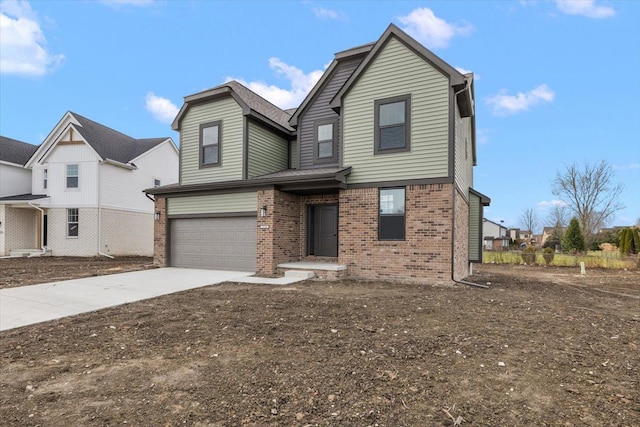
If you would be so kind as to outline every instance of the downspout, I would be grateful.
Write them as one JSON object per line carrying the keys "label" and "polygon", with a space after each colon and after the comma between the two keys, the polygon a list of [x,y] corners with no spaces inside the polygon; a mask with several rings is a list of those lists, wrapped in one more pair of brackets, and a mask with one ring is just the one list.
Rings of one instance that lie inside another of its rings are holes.
{"label": "downspout", "polygon": [[[456,228],[456,223],[455,219],[456,213],[456,184],[455,169],[456,155],[455,134],[454,137],[453,158],[454,166],[454,170],[452,182],[452,236],[451,259],[451,280],[455,283],[487,289],[488,286],[462,280],[463,281],[455,279],[455,260]],[[456,96],[463,91],[466,90],[470,80],[465,79],[465,83],[463,88],[456,92],[454,92],[453,98],[454,104],[453,108],[455,109],[457,105]],[[455,116],[455,110],[454,111],[454,118]],[[454,133],[455,129],[453,129]]]}
{"label": "downspout", "polygon": [[97,195],[98,215],[97,234],[98,232],[97,245],[98,254],[109,258],[114,260],[114,257],[101,251],[101,193],[100,189],[101,183],[101,167],[104,161],[99,161],[98,164]]}
{"label": "downspout", "polygon": [[[32,204],[31,202],[27,202],[28,205],[38,210],[39,211],[41,216],[40,221],[41,227],[43,226],[44,222],[44,210],[37,206]],[[46,249],[44,246],[44,236],[42,231],[40,234],[40,247],[41,251],[40,255],[44,255],[46,253]],[[31,255],[27,256],[31,258]]]}

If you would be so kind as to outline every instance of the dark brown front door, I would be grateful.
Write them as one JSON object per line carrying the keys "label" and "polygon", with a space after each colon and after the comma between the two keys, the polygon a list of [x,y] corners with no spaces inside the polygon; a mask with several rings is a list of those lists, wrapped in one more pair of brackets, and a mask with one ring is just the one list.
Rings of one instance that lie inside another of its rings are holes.
{"label": "dark brown front door", "polygon": [[317,256],[338,257],[338,205],[320,205],[318,206],[312,206],[310,214],[313,226],[309,230],[313,235],[308,237],[313,244],[311,248],[313,252],[311,254]]}

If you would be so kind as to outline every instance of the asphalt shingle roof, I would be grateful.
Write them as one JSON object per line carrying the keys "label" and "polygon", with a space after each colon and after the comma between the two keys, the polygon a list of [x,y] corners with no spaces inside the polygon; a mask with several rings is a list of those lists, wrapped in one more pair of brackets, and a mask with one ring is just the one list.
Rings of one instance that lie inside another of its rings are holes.
{"label": "asphalt shingle roof", "polygon": [[15,164],[24,165],[36,150],[38,147],[34,145],[24,142],[1,136],[0,137],[0,160]]}
{"label": "asphalt shingle roof", "polygon": [[143,153],[158,145],[169,138],[168,137],[158,138],[136,139],[72,112],[71,113],[81,125],[77,129],[82,136],[103,159],[108,159],[117,161],[123,163],[127,163],[134,159]]}

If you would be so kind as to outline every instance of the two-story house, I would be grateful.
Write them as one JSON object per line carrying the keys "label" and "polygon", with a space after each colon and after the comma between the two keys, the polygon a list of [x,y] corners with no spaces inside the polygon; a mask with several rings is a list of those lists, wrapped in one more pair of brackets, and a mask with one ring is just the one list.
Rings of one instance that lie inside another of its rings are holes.
{"label": "two-story house", "polygon": [[30,171],[28,194],[0,199],[0,204],[9,212],[21,212],[21,223],[7,217],[3,228],[20,234],[22,238],[4,247],[5,254],[20,251],[31,254],[48,253],[57,256],[136,255],[149,255],[153,254],[154,203],[143,192],[145,188],[178,182],[178,151],[171,138],[135,139],[75,113],[67,112],[37,149],[25,163],[25,168]]}
{"label": "two-story house", "polygon": [[[31,171],[23,166],[25,164],[37,148],[37,146],[13,139],[0,136],[0,257],[8,254],[7,248],[16,247],[23,247],[36,239],[33,233],[33,224],[35,224],[35,217],[31,210],[19,209],[12,209],[11,205],[25,198],[31,191]],[[7,224],[13,224],[9,228]]]}
{"label": "two-story house", "polygon": [[483,218],[483,234],[484,250],[508,250],[510,241],[508,234],[508,228],[493,221]]}
{"label": "two-story house", "polygon": [[320,80],[296,110],[283,111],[234,81],[186,97],[172,127],[180,133],[180,183],[147,190],[154,196],[161,219],[156,224],[156,261],[159,265],[256,271],[259,275],[270,276],[281,274],[284,264],[300,261],[327,262],[341,266],[343,276],[440,283],[463,279],[470,274],[471,262],[481,262],[482,211],[489,199],[473,189],[473,167],[476,162],[476,147],[473,75],[463,75],[394,25],[390,25],[377,42],[338,52]]}

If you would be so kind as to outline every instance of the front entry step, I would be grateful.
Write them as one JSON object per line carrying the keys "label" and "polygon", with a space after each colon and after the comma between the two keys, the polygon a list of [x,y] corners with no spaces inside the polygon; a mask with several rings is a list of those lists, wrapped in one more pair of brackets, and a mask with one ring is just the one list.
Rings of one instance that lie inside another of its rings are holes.
{"label": "front entry step", "polygon": [[301,273],[309,273],[314,274],[308,278],[316,277],[320,279],[331,280],[337,280],[346,277],[347,266],[335,263],[317,262],[294,262],[278,264],[277,269],[278,274],[284,274],[287,278],[290,274]]}
{"label": "front entry step", "polygon": [[314,277],[315,277],[315,273],[313,271],[297,270],[289,270],[285,271],[284,276],[288,278],[293,278],[310,279]]}

